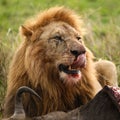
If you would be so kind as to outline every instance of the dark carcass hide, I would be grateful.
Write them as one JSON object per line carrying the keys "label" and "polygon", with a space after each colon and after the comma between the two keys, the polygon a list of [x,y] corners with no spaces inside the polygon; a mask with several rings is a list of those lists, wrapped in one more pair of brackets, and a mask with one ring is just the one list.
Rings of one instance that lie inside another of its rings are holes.
{"label": "dark carcass hide", "polygon": [[84,105],[81,107],[65,114],[66,113],[58,112],[50,113],[50,114],[40,117],[33,119],[36,120],[120,120],[120,88],[106,86],[94,97],[95,98],[88,103],[89,104]]}
{"label": "dark carcass hide", "polygon": [[102,91],[101,91],[97,94],[93,100],[86,105],[81,108],[79,113],[80,117],[80,119],[78,120],[120,120],[120,89],[113,87],[111,87],[105,86]]}
{"label": "dark carcass hide", "polygon": [[[29,120],[120,120],[120,88],[115,87],[105,86],[94,98],[93,100],[92,100],[88,103],[87,104],[80,107],[67,113],[63,112],[53,112],[43,116],[31,118],[29,118]],[[10,119],[10,118],[6,120],[20,120],[19,118],[15,119],[13,117]],[[28,120],[28,118],[24,117],[23,118],[22,120]]]}

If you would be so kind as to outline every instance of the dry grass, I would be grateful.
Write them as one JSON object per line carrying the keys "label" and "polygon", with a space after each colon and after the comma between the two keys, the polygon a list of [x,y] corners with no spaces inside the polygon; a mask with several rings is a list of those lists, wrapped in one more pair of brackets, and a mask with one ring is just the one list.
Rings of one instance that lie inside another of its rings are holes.
{"label": "dry grass", "polygon": [[6,83],[8,70],[9,68],[9,64],[16,48],[18,45],[20,40],[19,39],[18,33],[14,33],[14,32],[9,30],[6,35],[5,40],[7,41],[2,42],[1,40],[0,43],[0,114],[2,111],[3,105],[5,93],[6,92],[6,88],[7,84],[6,85],[7,81]]}

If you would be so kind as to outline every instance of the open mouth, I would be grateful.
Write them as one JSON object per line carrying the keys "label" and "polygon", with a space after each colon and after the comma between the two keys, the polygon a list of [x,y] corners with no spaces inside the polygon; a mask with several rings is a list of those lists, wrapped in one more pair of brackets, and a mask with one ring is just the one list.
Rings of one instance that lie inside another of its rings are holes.
{"label": "open mouth", "polygon": [[85,67],[86,61],[86,59],[85,54],[80,54],[82,55],[77,56],[73,62],[72,64],[68,65],[60,64],[59,67],[59,71],[64,73],[64,75],[67,79],[71,80],[70,79],[74,80],[72,79],[77,80],[81,78],[81,73],[80,69],[84,67]]}
{"label": "open mouth", "polygon": [[68,74],[79,74],[80,71],[76,69],[72,69],[71,66],[66,66],[62,64],[59,65],[59,70],[64,72]]}

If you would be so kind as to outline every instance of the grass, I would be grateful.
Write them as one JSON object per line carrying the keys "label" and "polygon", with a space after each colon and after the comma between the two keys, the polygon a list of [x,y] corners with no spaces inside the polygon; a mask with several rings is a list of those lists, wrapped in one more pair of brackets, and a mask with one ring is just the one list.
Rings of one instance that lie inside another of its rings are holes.
{"label": "grass", "polygon": [[38,12],[50,7],[58,5],[63,5],[76,11],[77,13],[81,15],[85,22],[85,25],[87,34],[85,38],[85,42],[87,46],[91,49],[97,58],[101,58],[110,60],[114,62],[116,64],[118,73],[118,78],[119,84],[120,86],[120,47],[119,49],[120,43],[120,6],[120,1],[118,0],[65,0],[67,1],[61,0],[26,0],[22,1],[18,0],[0,0],[0,53],[0,106],[1,106],[4,99],[5,92],[6,88],[6,83],[8,67],[12,56],[16,48],[19,44],[20,41],[18,33],[19,26],[24,23],[25,20],[38,13]]}

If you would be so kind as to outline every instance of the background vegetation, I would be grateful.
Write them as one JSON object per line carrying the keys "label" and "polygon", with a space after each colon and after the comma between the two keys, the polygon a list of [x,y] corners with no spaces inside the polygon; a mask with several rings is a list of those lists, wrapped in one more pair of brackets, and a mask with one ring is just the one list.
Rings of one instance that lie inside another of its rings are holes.
{"label": "background vegetation", "polygon": [[18,33],[19,26],[24,23],[25,20],[43,10],[50,7],[58,5],[63,5],[74,10],[79,14],[81,15],[84,20],[85,26],[87,29],[87,34],[85,38],[85,41],[87,45],[93,52],[97,58],[101,58],[106,59],[113,61],[116,65],[117,66],[119,85],[120,83],[120,1],[118,0],[0,0],[0,112],[2,112],[2,104],[4,100],[4,96],[6,88],[6,84],[7,74],[9,63],[14,52],[16,48],[19,44],[20,43],[20,39]]}

